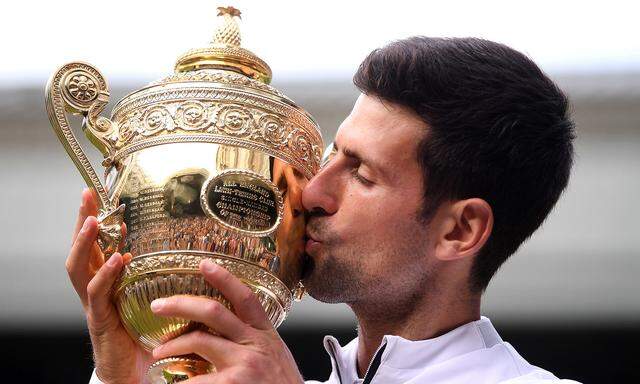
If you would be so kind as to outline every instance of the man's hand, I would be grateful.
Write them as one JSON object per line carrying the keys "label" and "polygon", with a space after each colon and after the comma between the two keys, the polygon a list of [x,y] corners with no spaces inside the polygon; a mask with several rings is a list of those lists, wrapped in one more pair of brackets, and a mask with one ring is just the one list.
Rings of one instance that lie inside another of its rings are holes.
{"label": "man's hand", "polygon": [[155,359],[194,353],[211,362],[217,368],[215,373],[198,376],[183,382],[184,384],[245,383],[256,383],[299,384],[303,381],[292,355],[270,322],[257,297],[250,289],[228,271],[209,260],[204,260],[200,265],[200,270],[207,281],[221,292],[233,306],[235,314],[218,302],[204,297],[178,296],[154,300],[150,306],[156,315],[185,318],[204,324],[219,334],[215,335],[202,331],[191,332],[169,341],[152,351]]}
{"label": "man's hand", "polygon": [[[99,379],[106,384],[141,384],[147,368],[153,361],[151,354],[145,351],[129,337],[121,323],[112,299],[112,288],[124,264],[130,260],[131,254],[122,255],[114,253],[105,264],[103,255],[96,242],[98,232],[97,213],[97,204],[90,190],[84,190],[82,196],[82,202],[73,236],[72,247],[66,262],[66,267],[71,281],[83,305],[93,348],[96,372]],[[126,229],[123,224],[123,236]]]}

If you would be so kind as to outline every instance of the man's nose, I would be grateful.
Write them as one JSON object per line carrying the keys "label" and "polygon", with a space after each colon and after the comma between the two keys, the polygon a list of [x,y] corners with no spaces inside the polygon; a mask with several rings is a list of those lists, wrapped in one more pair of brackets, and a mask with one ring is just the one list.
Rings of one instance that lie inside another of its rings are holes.
{"label": "man's nose", "polygon": [[338,200],[339,188],[339,184],[335,175],[335,171],[330,164],[320,170],[306,185],[302,193],[302,204],[306,211],[311,212],[324,212],[329,215],[331,215],[338,211],[339,204]]}

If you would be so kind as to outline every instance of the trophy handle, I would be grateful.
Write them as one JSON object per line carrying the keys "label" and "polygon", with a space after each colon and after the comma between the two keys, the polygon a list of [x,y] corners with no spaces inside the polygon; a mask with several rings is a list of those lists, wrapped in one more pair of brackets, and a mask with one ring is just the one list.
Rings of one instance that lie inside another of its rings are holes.
{"label": "trophy handle", "polygon": [[70,126],[65,113],[83,116],[82,128],[90,141],[101,151],[105,158],[102,165],[107,166],[112,164],[118,136],[118,126],[108,119],[99,115],[106,105],[109,99],[109,92],[107,84],[101,73],[91,65],[80,62],[73,62],[65,65],[53,74],[48,83],[45,92],[47,112],[52,126],[61,143],[81,174],[87,185],[96,192],[100,204],[98,218],[99,225],[98,244],[107,258],[117,251],[122,238],[121,227],[124,217],[124,205],[115,206],[117,202],[111,202],[104,186],[77,140]]}

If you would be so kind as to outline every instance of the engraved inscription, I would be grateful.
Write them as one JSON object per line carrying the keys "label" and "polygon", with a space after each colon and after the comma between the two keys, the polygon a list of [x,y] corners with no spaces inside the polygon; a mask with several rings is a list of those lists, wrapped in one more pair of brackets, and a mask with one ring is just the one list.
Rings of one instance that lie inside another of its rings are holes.
{"label": "engraved inscription", "polygon": [[205,202],[208,207],[207,211],[219,220],[231,227],[252,232],[260,232],[269,230],[277,225],[279,216],[279,202],[275,187],[257,177],[245,174],[228,173],[219,176],[212,180],[207,186],[204,197]]}
{"label": "engraved inscription", "polygon": [[136,198],[133,198],[126,202],[127,211],[126,209],[125,219],[130,233],[136,233],[143,229],[153,226],[163,221],[169,216],[164,207],[165,203],[164,188],[151,188],[142,189]]}

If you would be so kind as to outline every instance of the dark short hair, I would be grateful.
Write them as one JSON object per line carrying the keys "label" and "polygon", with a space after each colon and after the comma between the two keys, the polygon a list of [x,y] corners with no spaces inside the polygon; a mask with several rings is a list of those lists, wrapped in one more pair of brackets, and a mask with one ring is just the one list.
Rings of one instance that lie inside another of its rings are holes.
{"label": "dark short hair", "polygon": [[444,201],[481,197],[491,206],[494,216],[494,227],[490,237],[475,259],[470,275],[470,288],[474,291],[483,291],[497,270],[542,223],[567,185],[573,158],[574,125],[569,115],[567,97],[528,57],[502,44],[476,38],[443,38],[413,37],[391,43],[370,53],[360,66],[354,77],[354,83],[362,92],[408,108],[416,113],[429,126],[418,148],[418,160],[424,171],[425,204],[423,212],[425,219]]}

